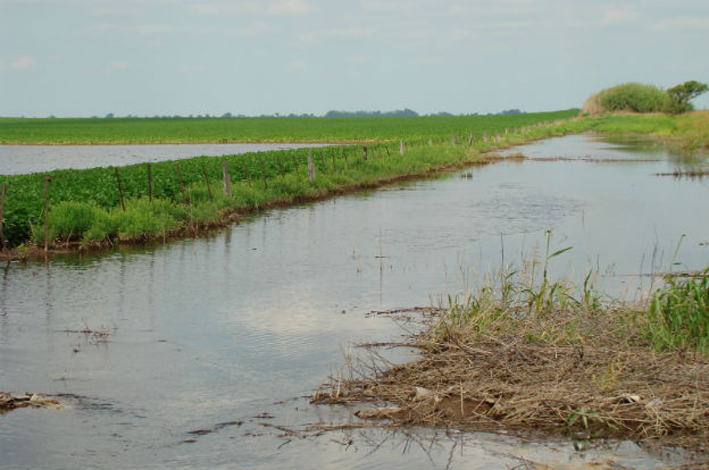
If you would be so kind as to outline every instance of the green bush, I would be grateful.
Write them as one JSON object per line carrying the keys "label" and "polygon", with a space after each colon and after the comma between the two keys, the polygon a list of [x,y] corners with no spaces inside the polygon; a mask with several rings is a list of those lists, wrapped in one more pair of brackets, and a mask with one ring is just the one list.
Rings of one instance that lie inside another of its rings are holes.
{"label": "green bush", "polygon": [[[63,240],[83,238],[86,233],[102,215],[103,210],[91,202],[62,201],[53,208],[49,213],[49,229],[48,234],[50,240],[62,239]],[[45,230],[43,224],[36,228],[33,235],[34,240],[38,242],[43,242]]]}
{"label": "green bush", "polygon": [[666,92],[656,86],[637,83],[627,83],[604,90],[598,94],[597,100],[605,111],[631,111],[640,113],[659,112],[664,109],[668,100],[668,96]]}

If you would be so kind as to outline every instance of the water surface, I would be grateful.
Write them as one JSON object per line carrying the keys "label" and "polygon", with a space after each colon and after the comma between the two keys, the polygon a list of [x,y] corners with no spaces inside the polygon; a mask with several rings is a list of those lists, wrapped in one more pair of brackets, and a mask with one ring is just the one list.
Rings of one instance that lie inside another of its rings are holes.
{"label": "water surface", "polygon": [[[303,440],[282,429],[304,430],[312,424],[341,424],[357,421],[346,407],[310,406],[307,399],[329,375],[337,376],[354,343],[398,340],[417,326],[367,312],[435,304],[448,293],[462,292],[505,263],[520,267],[544,254],[547,230],[552,230],[552,249],[574,247],[551,264],[552,276],[582,277],[592,269],[598,288],[612,295],[635,299],[648,289],[652,273],[669,269],[698,270],[709,264],[709,225],[705,205],[709,191],[706,181],[659,177],[654,174],[677,166],[665,150],[649,153],[579,135],[514,149],[546,156],[571,156],[569,160],[505,162],[442,177],[270,212],[236,225],[211,238],[190,239],[147,249],[118,251],[97,257],[65,257],[47,263],[11,264],[0,281],[0,389],[20,393],[27,391],[62,395],[63,411],[21,409],[0,417],[0,468],[390,468],[512,468],[520,456],[548,464],[552,468],[580,468],[607,461],[633,468],[662,468],[666,463],[627,441],[579,451],[568,441],[528,441],[501,435],[446,433],[420,429],[392,432],[374,429],[333,432]],[[107,340],[76,332],[86,327],[110,331]],[[385,353],[399,361],[411,356],[407,350]]]}
{"label": "water surface", "polygon": [[59,169],[80,169],[109,166],[122,166],[140,163],[192,158],[198,156],[218,156],[257,152],[320,146],[325,144],[277,143],[256,143],[254,144],[202,144],[96,145],[0,145],[0,174],[22,174],[49,171]]}

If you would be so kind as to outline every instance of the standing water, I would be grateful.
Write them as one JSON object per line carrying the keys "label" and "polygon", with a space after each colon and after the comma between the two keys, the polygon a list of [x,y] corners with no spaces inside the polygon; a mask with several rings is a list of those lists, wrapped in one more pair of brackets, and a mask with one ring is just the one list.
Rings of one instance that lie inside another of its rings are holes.
{"label": "standing water", "polygon": [[[648,289],[653,272],[702,269],[709,263],[709,222],[704,205],[709,191],[706,181],[656,177],[686,163],[666,150],[598,141],[586,136],[569,136],[514,149],[544,160],[508,161],[443,177],[266,213],[234,226],[213,237],[185,240],[154,248],[117,251],[97,257],[70,256],[44,263],[10,264],[0,279],[0,390],[22,393],[28,391],[58,396],[63,410],[21,409],[0,416],[0,468],[404,468],[511,468],[524,458],[558,468],[590,468],[602,461],[634,468],[660,468],[666,464],[628,441],[579,451],[569,441],[529,441],[502,435],[472,434],[415,429],[393,432],[374,428],[313,433],[317,426],[359,423],[345,407],[311,406],[308,398],[329,375],[338,376],[355,343],[400,341],[410,327],[367,312],[428,305],[471,286],[503,264],[519,266],[544,254],[547,230],[552,230],[552,248],[574,247],[554,262],[552,276],[581,277],[592,270],[602,291],[634,300]],[[398,361],[412,356],[398,352]]]}

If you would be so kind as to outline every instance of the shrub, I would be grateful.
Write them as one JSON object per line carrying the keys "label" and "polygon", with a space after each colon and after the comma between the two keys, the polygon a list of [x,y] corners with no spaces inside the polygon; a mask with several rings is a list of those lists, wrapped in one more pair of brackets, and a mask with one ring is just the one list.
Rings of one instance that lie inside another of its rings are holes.
{"label": "shrub", "polygon": [[627,83],[601,91],[596,98],[603,110],[608,111],[631,111],[640,113],[657,112],[662,111],[665,107],[668,100],[668,96],[666,92],[656,86],[637,83]]}

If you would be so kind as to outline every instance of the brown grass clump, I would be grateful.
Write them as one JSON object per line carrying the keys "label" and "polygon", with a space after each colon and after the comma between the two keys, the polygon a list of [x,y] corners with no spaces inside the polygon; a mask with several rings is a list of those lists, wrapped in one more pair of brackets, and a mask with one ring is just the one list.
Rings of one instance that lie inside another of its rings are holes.
{"label": "brown grass clump", "polygon": [[598,94],[594,94],[589,97],[585,101],[580,112],[582,114],[600,114],[606,112],[606,111],[603,107],[600,102],[599,96]]}
{"label": "brown grass clump", "polygon": [[562,434],[584,439],[597,437],[630,439],[648,444],[675,445],[702,452],[709,447],[709,359],[698,353],[659,353],[653,351],[632,319],[639,311],[630,309],[601,311],[577,307],[532,312],[521,309],[500,308],[499,304],[461,322],[449,313],[444,314],[424,333],[411,339],[420,352],[419,360],[382,370],[371,368],[363,377],[334,381],[324,393],[319,392],[312,400],[319,403],[386,402],[390,407],[360,410],[357,415],[365,419],[387,419],[391,426],[423,426],[450,427],[480,431],[506,430],[554,435]]}

